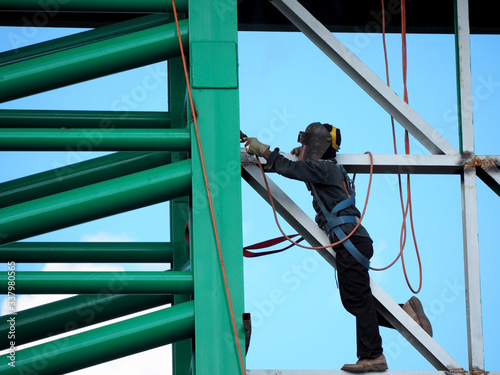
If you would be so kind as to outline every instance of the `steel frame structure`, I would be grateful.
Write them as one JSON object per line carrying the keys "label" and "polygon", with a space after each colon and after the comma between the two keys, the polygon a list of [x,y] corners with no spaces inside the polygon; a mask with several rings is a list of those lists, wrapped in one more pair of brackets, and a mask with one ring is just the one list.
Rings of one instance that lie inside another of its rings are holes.
{"label": "steel frame structure", "polygon": [[[455,0],[455,30],[459,115],[460,150],[456,150],[385,84],[306,9],[296,0],[270,0],[278,9],[324,53],[425,147],[433,154],[428,156],[416,155],[401,156],[378,155],[374,156],[374,173],[424,173],[428,174],[449,173],[461,174],[463,218],[464,256],[469,368],[465,370],[430,337],[423,332],[375,282],[371,280],[372,291],[377,303],[377,308],[394,326],[438,371],[455,372],[485,373],[484,363],[479,258],[476,189],[476,176],[480,177],[493,191],[500,195],[500,181],[499,156],[476,156],[474,150],[472,112],[467,103],[472,97],[470,62],[468,0]],[[323,246],[329,243],[328,239],[304,213],[275,185],[271,183],[271,189],[277,210],[283,218],[313,246]],[[253,162],[242,154],[244,178],[269,202],[262,175]],[[370,163],[368,155],[339,155],[338,160],[351,172],[367,172]],[[336,371],[279,371],[284,375],[301,375],[332,374]],[[335,268],[334,251],[320,250],[322,256]],[[247,372],[253,375],[265,375],[277,373],[272,371],[257,370]]]}
{"label": "steel frame structure", "polygon": [[[9,14],[26,11],[34,15],[56,18],[57,14],[93,14],[104,23],[88,21],[92,30],[0,54],[0,101],[5,102],[162,61],[168,61],[168,112],[116,113],[105,111],[0,110],[0,151],[64,151],[72,148],[93,151],[114,151],[109,155],[0,184],[0,256],[3,262],[50,262],[171,263],[170,269],[163,272],[22,272],[2,272],[2,293],[31,294],[80,294],[75,297],[23,311],[11,311],[17,335],[11,344],[2,339],[3,349],[12,350],[1,358],[0,373],[28,373],[47,374],[66,373],[172,343],[175,375],[244,373],[238,357],[238,346],[244,348],[242,255],[233,250],[242,246],[241,217],[241,179],[239,157],[239,113],[237,69],[237,22],[236,1],[228,1],[223,14],[208,0],[176,1],[180,20],[177,26],[173,16],[173,1],[43,1],[4,1],[0,7]],[[170,216],[170,243],[136,243],[22,242],[26,238],[166,201],[170,201],[170,212],[165,212],[166,222]],[[187,94],[180,42],[186,52],[188,76],[196,110],[199,133],[195,129]],[[75,334],[73,330],[152,308],[159,310]],[[17,346],[62,333],[71,335],[17,351]],[[222,243],[220,253],[225,266],[232,270],[227,275],[230,299],[224,291],[225,278],[217,244],[215,224]],[[229,145],[226,160],[215,157],[214,140]],[[4,318],[0,326],[3,337],[7,337],[13,325]],[[215,213],[213,222],[210,215],[205,175]],[[130,14],[132,18],[114,22],[113,13]],[[80,312],[87,308],[95,312],[91,319]],[[223,186],[218,171],[225,171]],[[189,230],[189,243],[185,237],[186,223]],[[87,147],[88,140],[99,140]],[[236,317],[232,323],[230,312]]]}
{"label": "steel frame structure", "polygon": [[[243,373],[238,357],[238,344],[244,348],[242,256],[233,249],[241,248],[241,175],[267,200],[258,168],[239,150],[239,121],[237,55],[237,1],[188,0],[176,1],[181,16],[180,37],[189,55],[189,78],[199,126],[197,133],[186,97],[187,89],[171,2],[156,0],[82,0],[43,2],[36,0],[4,0],[1,7],[9,12],[38,11],[48,14],[69,12],[101,15],[86,22],[99,28],[79,34],[0,54],[0,102],[4,102],[161,61],[168,60],[168,113],[129,113],[126,117],[104,111],[0,111],[0,150],[29,151],[55,151],[96,138],[102,141],[90,150],[119,151],[110,155],[0,184],[0,257],[3,262],[169,262],[172,268],[166,272],[87,273],[15,272],[16,293],[77,293],[81,295],[21,312],[16,312],[17,345],[88,326],[152,307],[165,306],[161,310],[15,352],[15,368],[8,365],[7,354],[0,365],[0,373],[35,372],[42,374],[66,373],[173,342],[174,375],[219,375]],[[471,113],[462,107],[471,95],[470,57],[467,0],[455,0],[455,11],[461,142],[457,151],[348,50],[296,0],[270,0],[294,24],[430,151],[431,155],[375,155],[375,173],[398,173],[403,167],[411,173],[458,173],[462,178],[462,194],[469,350],[469,370],[464,370],[434,340],[424,333],[374,281],[371,286],[379,309],[437,370],[426,374],[457,372],[484,373],[476,195],[476,175],[500,195],[500,156],[475,156]],[[170,201],[170,243],[56,243],[22,242],[26,238],[165,201]],[[270,183],[278,212],[313,245],[328,244],[325,234],[275,184]],[[351,172],[367,172],[369,163],[365,155],[341,155],[338,160]],[[102,22],[110,13],[134,13],[134,17],[116,23]],[[290,371],[279,374],[304,375],[332,374],[336,371]],[[232,271],[227,275],[229,301],[217,245],[220,236],[222,263]],[[90,322],[77,312],[102,305]],[[330,249],[319,252],[335,268],[335,253]],[[248,375],[275,375],[275,370],[248,370]],[[225,158],[217,158],[215,142],[225,145]],[[0,325],[0,335],[6,337],[11,325],[4,320]],[[210,188],[215,220],[210,214],[206,185]],[[9,274],[2,274],[4,292],[8,290]],[[190,242],[184,237],[187,222]]]}

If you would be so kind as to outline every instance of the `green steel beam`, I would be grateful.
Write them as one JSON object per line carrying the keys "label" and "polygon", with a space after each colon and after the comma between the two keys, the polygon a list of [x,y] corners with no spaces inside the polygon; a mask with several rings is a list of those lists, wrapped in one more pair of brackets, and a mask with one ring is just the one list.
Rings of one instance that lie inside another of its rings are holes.
{"label": "green steel beam", "polygon": [[17,263],[80,263],[82,262],[93,263],[171,263],[173,258],[173,247],[171,243],[160,243],[146,242],[140,243],[118,242],[46,242],[18,242],[0,246],[0,262],[8,262],[13,261]]}
{"label": "green steel beam", "polygon": [[0,374],[35,374],[40,375],[63,374],[94,365],[171,343],[192,336],[193,332],[194,311],[192,301],[187,303],[119,322],[22,350],[16,351],[15,360],[15,367],[9,366],[10,360],[7,354],[1,357]]}
{"label": "green steel beam", "polygon": [[[96,78],[169,59],[179,55],[179,44],[175,24],[167,24],[78,47],[6,66],[0,68],[0,102],[4,102]],[[180,30],[183,43],[187,43],[188,33],[188,27],[186,21],[181,21]]]}
{"label": "green steel beam", "polygon": [[[55,2],[35,0],[3,0],[1,5],[3,10],[38,10],[48,12],[68,11],[85,12],[172,12],[172,2],[163,0],[143,0],[139,1],[135,0],[87,0],[55,1]],[[188,0],[176,0],[176,7],[178,11],[186,11],[188,8]]]}
{"label": "green steel beam", "polygon": [[[15,338],[16,346],[68,332],[119,317],[167,304],[172,304],[172,295],[80,295],[17,312],[15,316],[16,328]],[[11,324],[3,318],[0,322],[0,337],[8,337]],[[0,340],[0,350],[9,348],[8,340]]]}
{"label": "green steel beam", "polygon": [[[168,271],[164,272],[155,271],[147,272],[64,272],[16,272],[15,279],[15,288],[16,294],[177,294],[193,294],[193,276],[191,272]],[[8,272],[1,272],[0,274],[3,290],[8,291]]]}
{"label": "green steel beam", "polygon": [[168,15],[154,14],[114,24],[101,27],[97,29],[84,32],[48,41],[13,50],[0,53],[0,67],[6,65],[46,55],[52,53],[92,43],[133,32],[138,31],[168,23]]}
{"label": "green steel beam", "polygon": [[158,203],[189,194],[191,187],[191,164],[190,159],[165,166],[155,168],[76,189],[7,207],[0,210],[0,243],[5,244],[74,225]]}
{"label": "green steel beam", "polygon": [[[242,247],[241,178],[239,132],[239,106],[237,72],[237,0],[224,1],[224,9],[214,7],[213,0],[190,0],[189,17],[190,51],[190,77],[196,111],[199,115],[198,125],[220,241],[237,330],[236,335],[233,329],[214,232],[196,140],[194,135],[192,148],[193,176],[191,239],[191,266],[195,279],[195,342],[194,375],[209,375],[244,374],[240,361],[237,346],[238,341],[244,361],[245,349],[245,337],[242,319],[244,309],[243,282],[243,261],[241,251],[234,251]],[[218,148],[223,145],[225,153],[222,157]],[[214,337],[223,337],[223,340],[214,340]]]}
{"label": "green steel beam", "polygon": [[54,128],[105,129],[121,129],[125,128],[148,129],[164,129],[170,127],[170,113],[166,112],[127,112],[127,113],[112,111],[73,111],[67,110],[63,111],[47,110],[0,110],[0,128]]}
{"label": "green steel beam", "polygon": [[6,182],[0,184],[0,208],[9,206],[74,189],[115,178],[168,164],[171,159],[169,153],[163,152],[148,153],[142,152],[121,152],[101,157],[25,177]]}
{"label": "green steel beam", "polygon": [[76,150],[80,152],[94,151],[188,151],[190,147],[190,132],[185,129],[102,129],[95,130],[81,129],[0,129],[0,150],[5,151],[69,151]]}

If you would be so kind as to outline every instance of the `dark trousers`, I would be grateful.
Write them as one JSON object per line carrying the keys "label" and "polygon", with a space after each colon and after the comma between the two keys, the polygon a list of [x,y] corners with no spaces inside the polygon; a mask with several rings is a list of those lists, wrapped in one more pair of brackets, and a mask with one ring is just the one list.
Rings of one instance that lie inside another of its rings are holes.
{"label": "dark trousers", "polygon": [[[343,305],[347,311],[356,317],[357,354],[358,358],[375,358],[381,355],[383,351],[382,346],[382,340],[379,331],[379,320],[370,286],[370,279],[368,270],[355,259],[347,250],[344,246],[340,245],[335,248],[340,297]],[[353,236],[350,239],[354,246],[366,257],[369,259],[373,256],[373,248],[371,239],[367,237]]]}

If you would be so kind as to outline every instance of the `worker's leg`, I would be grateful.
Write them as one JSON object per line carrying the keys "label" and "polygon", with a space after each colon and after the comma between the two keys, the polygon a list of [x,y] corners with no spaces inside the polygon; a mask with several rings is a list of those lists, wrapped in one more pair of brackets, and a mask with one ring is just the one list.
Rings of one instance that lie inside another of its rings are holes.
{"label": "worker's leg", "polygon": [[[370,286],[370,281],[368,270],[356,260],[352,256],[343,246],[335,249],[340,294],[342,302],[347,311],[356,317],[357,351],[358,358],[375,358],[381,355],[383,350],[381,337],[379,333],[379,327],[376,311]],[[370,259],[373,254],[373,250],[371,238],[352,236],[351,241],[358,250],[365,256]]]}

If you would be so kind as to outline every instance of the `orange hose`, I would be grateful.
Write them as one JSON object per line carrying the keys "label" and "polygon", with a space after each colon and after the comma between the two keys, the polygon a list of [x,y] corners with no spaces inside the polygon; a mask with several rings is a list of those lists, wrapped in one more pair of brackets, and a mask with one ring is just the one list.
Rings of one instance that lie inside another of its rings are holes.
{"label": "orange hose", "polygon": [[[374,270],[380,271],[390,268],[401,257],[403,272],[408,286],[412,292],[416,294],[420,292],[422,285],[422,266],[415,234],[413,220],[412,209],[410,174],[407,175],[407,196],[406,209],[404,204],[401,175],[398,174],[399,187],[401,207],[403,215],[400,237],[400,250],[395,260],[385,267],[381,268],[371,268]],[[419,267],[419,285],[417,289],[414,289],[409,281],[404,260],[403,250],[406,244],[406,219],[409,212],[412,235]],[[402,62],[404,93],[404,100],[408,105],[407,74],[407,55],[406,32],[406,13],[405,0],[401,0],[402,54]],[[382,31],[384,54],[386,70],[387,85],[390,87],[386,40],[385,39],[385,17],[384,0],[381,0],[382,10]],[[395,131],[394,119],[391,115],[391,120],[393,137],[394,153],[397,154],[397,145]],[[405,129],[405,153],[410,154],[409,133]]]}
{"label": "orange hose", "polygon": [[371,152],[366,152],[370,157],[370,174],[366,197],[364,207],[359,221],[350,233],[343,239],[331,244],[323,246],[315,247],[306,246],[294,241],[288,236],[284,232],[280,224],[277,216],[277,212],[275,208],[274,201],[271,193],[265,173],[258,157],[257,156],[257,161],[263,177],[268,194],[269,198],[272,208],[275,221],[283,237],[293,244],[299,247],[306,249],[318,250],[336,246],[344,242],[352,236],[360,226],[366,211],[367,206],[370,193],[373,173],[373,156]]}
{"label": "orange hose", "polygon": [[200,158],[209,205],[217,247],[219,260],[221,267],[227,299],[230,311],[233,331],[235,336],[241,369],[242,374],[245,375],[245,367],[240,343],[238,335],[232,302],[228,285],[227,276],[223,260],[220,241],[218,233],[214,211],[207,175],[202,149],[198,127],[196,113],[193,100],[186,61],[180,33],[178,18],[175,4],[175,0],[172,0],[173,10],[176,24],[184,70],[193,120],[194,124],[198,148],[200,154]]}

